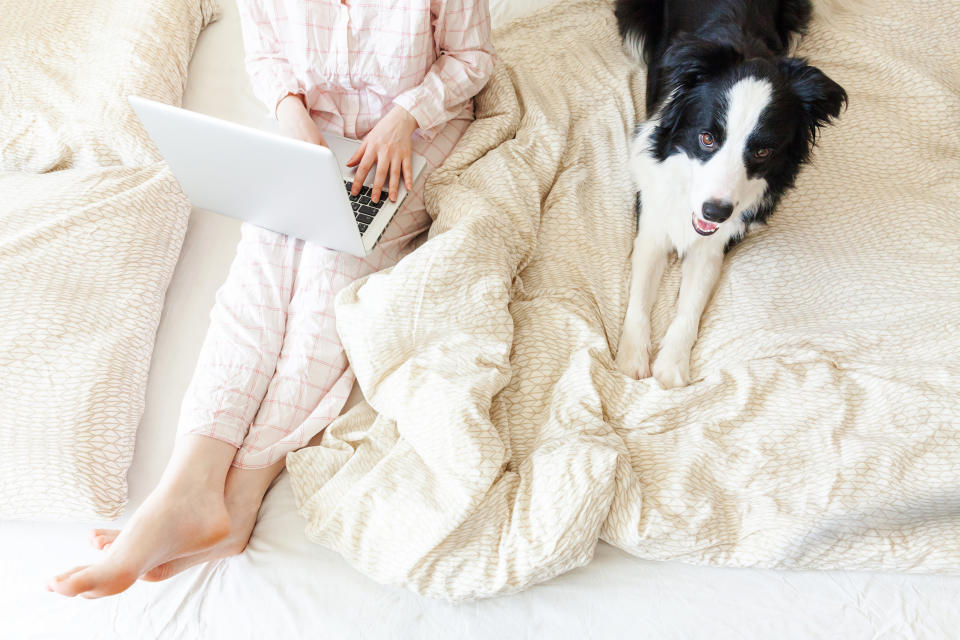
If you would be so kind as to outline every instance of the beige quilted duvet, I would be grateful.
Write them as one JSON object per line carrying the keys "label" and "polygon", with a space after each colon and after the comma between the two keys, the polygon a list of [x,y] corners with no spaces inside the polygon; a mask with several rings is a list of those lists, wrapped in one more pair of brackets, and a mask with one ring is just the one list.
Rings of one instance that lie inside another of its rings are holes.
{"label": "beige quilted duvet", "polygon": [[[374,578],[452,601],[511,592],[588,562],[599,538],[641,557],[712,565],[960,572],[960,128],[960,38],[955,37],[960,9],[948,3],[878,0],[853,13],[815,24],[800,49],[848,90],[852,103],[837,126],[825,131],[814,160],[772,221],[731,253],[693,353],[691,386],[665,392],[653,380],[629,381],[611,366],[626,302],[633,201],[625,159],[643,88],[642,76],[621,53],[608,3],[568,2],[497,33],[501,64],[477,103],[478,120],[428,188],[429,208],[437,215],[432,239],[391,271],[372,276],[344,291],[337,307],[339,331],[370,405],[362,404],[327,430],[320,445],[289,456],[288,465],[308,534]],[[655,330],[663,334],[680,278],[675,264],[668,273],[654,314]]]}
{"label": "beige quilted duvet", "polygon": [[217,10],[214,0],[0,0],[0,297],[0,518],[73,519],[114,518],[126,503],[126,477],[143,408],[147,374],[165,292],[178,257],[191,207],[126,103],[126,95],[135,93],[178,105],[195,39]]}

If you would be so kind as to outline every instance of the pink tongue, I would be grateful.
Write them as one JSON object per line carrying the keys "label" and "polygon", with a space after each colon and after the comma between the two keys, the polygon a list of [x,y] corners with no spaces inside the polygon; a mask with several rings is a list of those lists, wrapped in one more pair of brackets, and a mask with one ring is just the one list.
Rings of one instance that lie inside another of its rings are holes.
{"label": "pink tongue", "polygon": [[717,228],[718,225],[707,221],[702,220],[698,218],[697,223],[700,228],[705,231],[711,231]]}

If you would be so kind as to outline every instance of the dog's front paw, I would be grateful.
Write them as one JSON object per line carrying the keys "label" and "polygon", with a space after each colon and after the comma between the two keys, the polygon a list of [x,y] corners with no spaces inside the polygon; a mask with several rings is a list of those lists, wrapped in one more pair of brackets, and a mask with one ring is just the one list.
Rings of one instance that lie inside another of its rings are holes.
{"label": "dog's front paw", "polygon": [[634,379],[641,379],[650,377],[651,373],[649,356],[650,352],[649,342],[632,335],[629,331],[624,331],[615,362],[618,370],[622,373]]}
{"label": "dog's front paw", "polygon": [[655,361],[652,370],[653,376],[664,389],[670,389],[687,385],[689,381],[689,355],[670,349],[662,349]]}

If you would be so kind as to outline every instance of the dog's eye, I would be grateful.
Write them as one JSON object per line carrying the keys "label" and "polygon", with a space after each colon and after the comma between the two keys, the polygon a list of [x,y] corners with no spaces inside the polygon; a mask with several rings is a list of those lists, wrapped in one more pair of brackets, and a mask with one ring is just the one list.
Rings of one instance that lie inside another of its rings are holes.
{"label": "dog's eye", "polygon": [[770,157],[772,153],[772,149],[768,148],[762,148],[755,151],[754,156],[757,160],[762,160],[766,159]]}
{"label": "dog's eye", "polygon": [[712,133],[706,132],[702,132],[699,137],[699,141],[701,146],[705,149],[712,150],[716,147],[716,140]]}

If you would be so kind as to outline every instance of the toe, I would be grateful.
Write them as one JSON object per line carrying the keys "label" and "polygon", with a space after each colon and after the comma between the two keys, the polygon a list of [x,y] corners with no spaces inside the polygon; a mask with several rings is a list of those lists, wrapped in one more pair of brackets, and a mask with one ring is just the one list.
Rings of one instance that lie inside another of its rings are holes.
{"label": "toe", "polygon": [[90,532],[89,539],[90,545],[97,549],[104,550],[115,540],[119,533],[119,530],[95,529]]}
{"label": "toe", "polygon": [[82,597],[90,599],[117,594],[125,590],[135,582],[138,576],[136,572],[125,567],[109,565],[95,565],[82,574],[78,574],[75,578],[78,584],[79,593]]}
{"label": "toe", "polygon": [[97,598],[118,593],[129,587],[137,579],[135,573],[121,566],[101,564],[75,568],[68,572],[54,578],[48,586],[50,590],[71,597],[79,595],[85,598]]}
{"label": "toe", "polygon": [[[47,585],[48,590],[71,597],[76,595],[80,592],[76,588],[83,585],[82,574],[90,567],[86,566],[77,566],[53,578]],[[76,578],[81,575],[80,581]]]}

